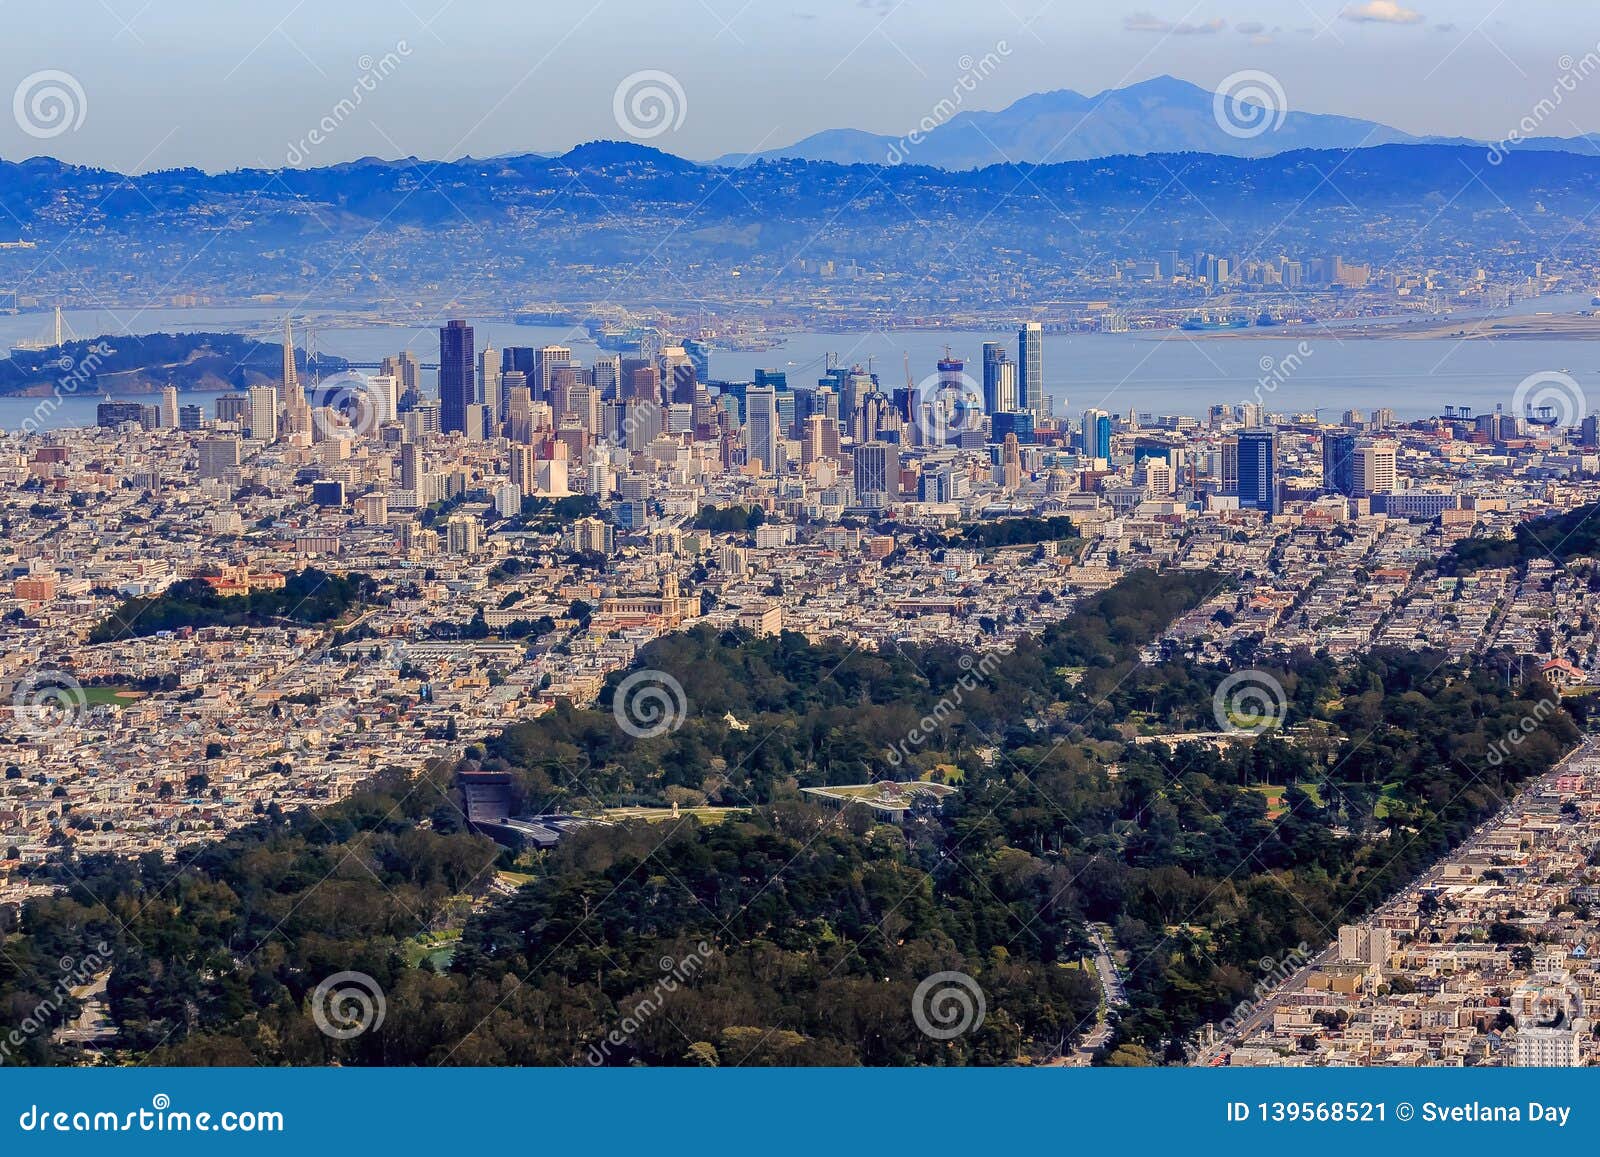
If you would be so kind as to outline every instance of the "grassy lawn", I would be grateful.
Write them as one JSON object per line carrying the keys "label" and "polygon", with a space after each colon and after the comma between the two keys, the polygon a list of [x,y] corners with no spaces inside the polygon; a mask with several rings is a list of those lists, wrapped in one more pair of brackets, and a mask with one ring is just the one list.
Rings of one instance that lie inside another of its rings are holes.
{"label": "grassy lawn", "polygon": [[723,807],[703,806],[699,807],[681,807],[675,818],[670,807],[664,808],[630,807],[607,809],[603,812],[604,818],[611,820],[643,820],[647,822],[662,822],[691,815],[703,823],[719,823],[733,815],[746,815],[749,809],[740,807]]}
{"label": "grassy lawn", "polygon": [[[1250,785],[1249,789],[1263,795],[1266,799],[1269,811],[1269,818],[1276,819],[1286,810],[1284,800],[1287,791],[1286,787],[1277,785]],[[1326,805],[1319,785],[1300,784],[1295,786],[1308,797],[1319,808]]]}
{"label": "grassy lawn", "polygon": [[405,941],[402,947],[403,958],[409,967],[419,967],[424,960],[431,960],[436,968],[447,968],[460,941],[461,929],[424,933]]}
{"label": "grassy lawn", "polygon": [[146,697],[146,692],[114,686],[94,686],[82,688],[85,701],[90,706],[106,705],[121,706]]}
{"label": "grassy lawn", "polygon": [[1374,818],[1383,819],[1389,814],[1389,801],[1398,796],[1401,784],[1397,782],[1384,785],[1374,807]]}

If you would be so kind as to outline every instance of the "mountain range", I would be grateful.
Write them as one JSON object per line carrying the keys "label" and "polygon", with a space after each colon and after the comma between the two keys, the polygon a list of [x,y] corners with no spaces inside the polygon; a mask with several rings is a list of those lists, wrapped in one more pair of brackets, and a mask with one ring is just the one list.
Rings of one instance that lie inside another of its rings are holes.
{"label": "mountain range", "polygon": [[[1258,103],[1226,98],[1219,113],[1215,92],[1169,75],[1088,96],[1066,89],[1029,95],[998,111],[960,111],[913,139],[846,128],[823,130],[786,147],[754,154],[734,153],[715,158],[713,165],[740,165],[755,159],[791,158],[847,164],[913,163],[953,170],[979,169],[994,164],[1047,164],[1116,156],[1195,152],[1242,157],[1261,157],[1302,149],[1348,149],[1388,144],[1483,144],[1463,138],[1420,137],[1377,122],[1330,114],[1287,110],[1279,123],[1273,110]],[[1536,137],[1520,143],[1519,148],[1600,155],[1600,134],[1568,138]]]}
{"label": "mountain range", "polygon": [[[205,293],[221,299],[381,303],[398,317],[418,302],[441,300],[659,302],[751,301],[812,309],[849,297],[910,316],[935,316],[1029,293],[1040,300],[1074,298],[1118,275],[1117,264],[1172,250],[1223,253],[1240,261],[1341,254],[1352,261],[1449,270],[1465,278],[1480,266],[1516,273],[1539,261],[1587,264],[1600,241],[1600,157],[1523,149],[1492,165],[1480,145],[1388,144],[1350,150],[1298,150],[1263,158],[1179,153],[953,171],[913,163],[879,167],[790,159],[714,168],[631,142],[600,141],[561,155],[444,161],[367,159],[315,169],[238,170],[215,175],[181,168],[130,176],[39,158],[0,165],[7,214],[0,241],[26,243],[0,247],[0,282],[40,300],[119,300]],[[822,294],[794,280],[818,276],[821,262],[852,270]]]}

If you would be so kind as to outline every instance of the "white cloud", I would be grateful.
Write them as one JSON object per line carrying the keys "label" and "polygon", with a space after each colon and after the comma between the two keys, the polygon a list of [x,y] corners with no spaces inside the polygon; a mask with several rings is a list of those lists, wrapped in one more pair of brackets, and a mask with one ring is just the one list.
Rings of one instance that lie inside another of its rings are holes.
{"label": "white cloud", "polygon": [[1367,0],[1366,3],[1348,5],[1341,11],[1340,16],[1344,20],[1357,23],[1416,24],[1423,22],[1424,18],[1421,13],[1404,7],[1393,0]]}
{"label": "white cloud", "polygon": [[1163,18],[1157,17],[1146,11],[1138,11],[1124,18],[1123,24],[1126,31],[1147,32],[1175,35],[1194,35],[1213,34],[1221,31],[1227,26],[1224,20],[1216,19],[1202,23],[1176,22]]}

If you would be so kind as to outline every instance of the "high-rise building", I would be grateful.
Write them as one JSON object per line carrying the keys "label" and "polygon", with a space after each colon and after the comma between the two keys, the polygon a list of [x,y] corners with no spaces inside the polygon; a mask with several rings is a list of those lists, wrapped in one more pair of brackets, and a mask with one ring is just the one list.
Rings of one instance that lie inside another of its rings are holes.
{"label": "high-rise building", "polygon": [[617,395],[622,381],[621,360],[619,356],[613,355],[597,359],[590,370],[591,380],[602,401],[613,400]]}
{"label": "high-rise building", "polygon": [[1577,1033],[1571,1028],[1528,1027],[1520,1029],[1515,1038],[1515,1067],[1553,1068],[1558,1067],[1578,1067],[1582,1065],[1581,1048]]}
{"label": "high-rise building", "polygon": [[1092,408],[1083,412],[1080,446],[1084,456],[1093,459],[1110,459],[1112,451],[1112,424],[1111,415],[1103,409]]}
{"label": "high-rise building", "polygon": [[1354,472],[1354,458],[1359,436],[1353,433],[1327,433],[1323,435],[1322,450],[1323,486],[1327,492],[1352,497],[1356,492],[1356,482]]}
{"label": "high-rise building", "polygon": [[1363,924],[1345,924],[1338,929],[1338,958],[1341,963],[1367,964],[1382,969],[1387,968],[1390,955],[1395,951],[1394,933],[1391,929]]}
{"label": "high-rise building", "polygon": [[1270,517],[1279,514],[1281,509],[1277,470],[1278,440],[1276,431],[1271,429],[1242,431],[1238,439],[1238,494],[1240,508],[1261,510]]}
{"label": "high-rise building", "polygon": [[291,319],[286,315],[284,319],[284,332],[282,346],[281,380],[286,398],[292,390],[298,389],[298,380],[295,351],[291,328]]}
{"label": "high-rise building", "polygon": [[197,446],[199,476],[203,479],[224,479],[230,471],[237,472],[240,462],[240,443],[236,437],[202,439]]}
{"label": "high-rise building", "polygon": [[995,341],[983,344],[983,403],[985,412],[991,415],[1004,411],[1008,412],[1018,409],[1017,364],[1010,361],[1003,346]]}
{"label": "high-rise building", "polygon": [[416,442],[408,440],[400,444],[400,489],[413,492],[417,489],[420,472],[420,451]]}
{"label": "high-rise building", "polygon": [[533,371],[530,381],[534,401],[548,401],[551,396],[556,368],[572,365],[572,352],[570,348],[553,345],[541,347],[534,351],[534,360]]}
{"label": "high-rise building", "polygon": [[365,392],[368,400],[375,409],[371,420],[373,428],[384,423],[392,423],[398,419],[398,383],[394,377],[380,374],[367,379]]}
{"label": "high-rise building", "polygon": [[248,416],[247,423],[250,437],[264,443],[276,442],[278,435],[278,389],[272,385],[252,386],[248,392]]}
{"label": "high-rise building", "polygon": [[1015,434],[1007,434],[1002,445],[1001,462],[1001,483],[1006,492],[1014,492],[1020,488],[1022,480],[1022,473],[1019,443]]}
{"label": "high-rise building", "polygon": [[420,363],[410,352],[402,350],[398,355],[384,358],[379,373],[395,377],[402,401],[402,408],[410,408],[420,395]]}
{"label": "high-rise building", "polygon": [[473,328],[462,319],[451,319],[439,330],[440,344],[439,392],[441,431],[446,434],[464,432],[466,428],[466,407],[474,403],[475,379]]}
{"label": "high-rise building", "polygon": [[481,525],[477,518],[470,515],[458,514],[449,518],[447,522],[447,550],[452,554],[475,554],[480,548]]}
{"label": "high-rise building", "polygon": [[504,419],[504,401],[501,395],[501,364],[497,351],[491,346],[481,351],[478,356],[478,388],[480,401],[485,405],[492,420],[496,422]]}
{"label": "high-rise building", "polygon": [[886,505],[898,468],[897,454],[892,446],[880,442],[867,442],[854,449],[854,482],[858,504],[876,509]]}
{"label": "high-rise building", "polygon": [[535,455],[532,447],[514,443],[509,448],[507,466],[507,477],[511,484],[517,487],[520,494],[525,497],[534,494],[537,488],[535,466]]}
{"label": "high-rise building", "polygon": [[771,385],[755,385],[746,390],[746,439],[747,461],[760,463],[763,473],[774,473],[777,459],[777,443],[781,435],[779,421],[776,390]]}
{"label": "high-rise building", "polygon": [[1395,490],[1397,482],[1397,448],[1395,443],[1381,440],[1371,441],[1363,440],[1356,448],[1351,472],[1355,486],[1354,492],[1358,497],[1389,493]]}
{"label": "high-rise building", "polygon": [[160,425],[164,428],[178,428],[180,424],[179,419],[178,389],[172,385],[163,386],[161,393]]}
{"label": "high-rise building", "polygon": [[1037,417],[1047,416],[1044,395],[1042,361],[1042,348],[1043,332],[1041,323],[1027,322],[1018,331],[1018,396],[1016,408],[1029,411]]}

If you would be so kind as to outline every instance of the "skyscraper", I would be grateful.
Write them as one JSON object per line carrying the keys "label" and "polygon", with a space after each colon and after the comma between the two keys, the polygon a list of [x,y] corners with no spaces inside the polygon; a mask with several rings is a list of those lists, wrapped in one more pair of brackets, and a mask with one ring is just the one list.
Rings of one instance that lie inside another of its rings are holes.
{"label": "skyscraper", "polygon": [[890,493],[891,463],[897,466],[897,455],[890,445],[879,442],[869,442],[857,446],[854,451],[854,482],[858,504],[873,508],[880,508],[886,504]]}
{"label": "skyscraper", "polygon": [[203,479],[224,479],[230,471],[237,471],[240,464],[240,443],[234,436],[200,440],[197,448],[199,477]]}
{"label": "skyscraper", "polygon": [[776,391],[772,385],[753,385],[746,392],[746,436],[747,462],[759,461],[764,473],[774,473],[776,457],[776,443],[779,436],[779,422]]}
{"label": "skyscraper", "polygon": [[1397,447],[1395,443],[1384,440],[1364,440],[1356,446],[1351,470],[1357,496],[1368,496],[1393,492],[1397,483]]}
{"label": "skyscraper", "polygon": [[572,353],[570,348],[553,345],[539,347],[535,352],[533,373],[529,383],[532,388],[534,401],[548,401],[553,387],[556,368],[572,364]]}
{"label": "skyscraper", "polygon": [[478,386],[480,399],[487,409],[492,421],[500,421],[504,415],[504,404],[501,395],[501,367],[498,353],[490,346],[478,354]]}
{"label": "skyscraper", "polygon": [[1044,416],[1044,398],[1042,360],[1042,323],[1027,322],[1018,331],[1018,359],[1019,371],[1017,408],[1031,412],[1037,417]]}
{"label": "skyscraper", "polygon": [[400,445],[400,489],[413,492],[417,489],[420,470],[420,459],[419,448],[415,442],[407,440]]}
{"label": "skyscraper", "polygon": [[248,393],[248,423],[251,438],[266,443],[276,442],[278,435],[278,392],[275,386],[252,386]]}
{"label": "skyscraper", "polygon": [[440,331],[440,366],[439,371],[440,427],[443,433],[465,432],[466,428],[466,407],[474,403],[475,381],[473,330],[463,319],[451,319]]}
{"label": "skyscraper", "polygon": [[983,344],[983,401],[985,412],[991,415],[1002,412],[1018,410],[1017,364],[1010,361],[1003,346],[995,342]]}
{"label": "skyscraper", "polygon": [[1238,494],[1240,508],[1261,510],[1271,517],[1281,512],[1277,474],[1277,435],[1274,429],[1241,431],[1238,440]]}
{"label": "skyscraper", "polygon": [[1111,459],[1112,422],[1110,414],[1102,409],[1092,408],[1085,411],[1082,419],[1081,448],[1085,457],[1099,459]]}
{"label": "skyscraper", "polygon": [[284,339],[282,345],[282,382],[286,396],[298,386],[295,353],[292,336],[290,317],[284,316]]}
{"label": "skyscraper", "polygon": [[1346,496],[1354,495],[1356,488],[1353,469],[1358,436],[1353,433],[1328,433],[1323,435],[1322,450],[1323,484],[1326,491]]}

